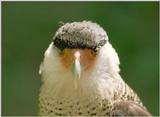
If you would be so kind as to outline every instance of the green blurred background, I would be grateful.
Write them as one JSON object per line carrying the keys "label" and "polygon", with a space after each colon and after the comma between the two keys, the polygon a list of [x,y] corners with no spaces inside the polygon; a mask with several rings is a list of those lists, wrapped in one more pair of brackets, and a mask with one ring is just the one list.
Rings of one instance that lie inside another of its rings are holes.
{"label": "green blurred background", "polygon": [[158,48],[159,32],[158,28],[159,24],[158,9],[158,2],[86,2],[2,2],[2,115],[37,115],[38,109],[38,97],[40,85],[41,85],[40,76],[38,75],[39,65],[43,58],[44,53],[52,39],[53,36],[58,27],[58,22],[60,21],[67,22],[89,20],[96,22],[102,26],[107,31],[110,41],[118,53],[121,61],[121,74],[123,78],[138,94],[150,112],[154,115],[159,115],[159,79],[158,72],[159,74],[158,65]]}

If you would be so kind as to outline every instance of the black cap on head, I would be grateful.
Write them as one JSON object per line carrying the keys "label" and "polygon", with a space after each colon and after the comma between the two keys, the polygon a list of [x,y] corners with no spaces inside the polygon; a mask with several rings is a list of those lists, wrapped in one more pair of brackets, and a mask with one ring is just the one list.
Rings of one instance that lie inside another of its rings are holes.
{"label": "black cap on head", "polygon": [[108,38],[106,33],[98,24],[90,22],[91,21],[81,21],[83,22],[79,22],[67,23],[60,27],[56,33],[53,39],[54,45],[58,48],[62,50],[66,48],[87,48],[91,49],[96,50],[102,46],[107,42]]}

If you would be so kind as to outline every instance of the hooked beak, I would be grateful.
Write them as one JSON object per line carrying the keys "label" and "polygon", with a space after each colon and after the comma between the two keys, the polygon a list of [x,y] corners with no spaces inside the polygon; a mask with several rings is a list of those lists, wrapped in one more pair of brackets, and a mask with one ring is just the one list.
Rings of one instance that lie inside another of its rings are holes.
{"label": "hooked beak", "polygon": [[78,51],[77,50],[74,54],[75,59],[73,65],[73,74],[75,79],[78,79],[76,78],[80,79],[81,75],[81,70],[80,57],[80,52]]}

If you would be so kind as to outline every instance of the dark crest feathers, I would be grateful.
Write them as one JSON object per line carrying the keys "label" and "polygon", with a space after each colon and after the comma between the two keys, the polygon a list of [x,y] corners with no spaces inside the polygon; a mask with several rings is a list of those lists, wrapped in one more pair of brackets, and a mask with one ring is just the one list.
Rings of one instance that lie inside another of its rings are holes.
{"label": "dark crest feathers", "polygon": [[69,48],[89,48],[95,50],[99,48],[105,44],[107,42],[108,38],[106,33],[98,24],[90,22],[91,21],[84,21],[80,22],[76,22],[63,24],[58,30],[53,38],[54,45],[60,49]]}

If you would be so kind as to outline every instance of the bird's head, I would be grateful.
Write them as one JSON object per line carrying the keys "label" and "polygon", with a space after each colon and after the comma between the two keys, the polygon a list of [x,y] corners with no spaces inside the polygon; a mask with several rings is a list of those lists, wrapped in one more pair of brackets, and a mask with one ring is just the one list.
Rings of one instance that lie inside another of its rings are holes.
{"label": "bird's head", "polygon": [[[106,69],[115,65],[119,64],[118,57],[116,53],[108,41],[108,37],[105,31],[98,24],[88,21],[82,21],[84,22],[79,22],[67,23],[61,26],[57,31],[53,38],[53,41],[45,53],[45,57],[43,62],[41,66],[40,72],[43,72],[42,75],[45,74],[49,77],[61,77],[56,79],[61,79],[67,77],[71,77],[68,79],[83,79],[85,73],[90,73],[90,71],[96,72],[96,69],[101,69],[103,72],[102,68],[104,67]],[[112,69],[108,69],[109,72]],[[98,66],[97,68],[94,66]],[[111,62],[113,61],[114,63]],[[69,74],[68,76],[66,75]]]}
{"label": "bird's head", "polygon": [[81,73],[88,70],[93,67],[96,60],[97,55],[99,50],[107,41],[107,35],[105,31],[98,25],[94,23],[90,22],[82,21],[84,22],[79,22],[67,23],[59,28],[55,35],[53,39],[53,43],[55,47],[59,50],[59,56],[61,64],[65,69],[65,70],[70,71],[72,72],[75,78],[79,78],[81,77]]}

